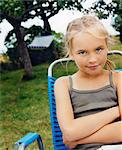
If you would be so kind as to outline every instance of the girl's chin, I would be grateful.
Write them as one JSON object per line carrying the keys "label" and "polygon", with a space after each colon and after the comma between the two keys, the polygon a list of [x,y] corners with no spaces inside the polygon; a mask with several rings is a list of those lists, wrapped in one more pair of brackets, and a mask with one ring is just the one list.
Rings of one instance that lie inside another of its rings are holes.
{"label": "girl's chin", "polygon": [[91,69],[86,69],[86,72],[84,69],[84,73],[91,75],[97,75],[101,73],[102,71],[103,70],[99,68],[95,69],[97,68],[93,68]]}

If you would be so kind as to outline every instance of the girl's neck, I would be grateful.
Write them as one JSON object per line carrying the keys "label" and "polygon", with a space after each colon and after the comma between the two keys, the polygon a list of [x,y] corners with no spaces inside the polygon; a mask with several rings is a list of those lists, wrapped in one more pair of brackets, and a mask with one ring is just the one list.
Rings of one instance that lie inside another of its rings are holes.
{"label": "girl's neck", "polygon": [[102,69],[104,70],[100,70],[102,71],[100,72],[99,73],[95,75],[91,75],[80,71],[80,69],[76,74],[76,76],[79,78],[83,78],[89,80],[93,80],[102,76],[102,74],[103,76],[106,70]]}

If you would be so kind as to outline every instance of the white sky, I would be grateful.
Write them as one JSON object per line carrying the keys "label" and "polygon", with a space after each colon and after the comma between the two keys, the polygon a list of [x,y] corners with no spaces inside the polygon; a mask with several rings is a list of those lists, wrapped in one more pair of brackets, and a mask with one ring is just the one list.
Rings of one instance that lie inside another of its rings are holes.
{"label": "white sky", "polygon": [[[61,11],[57,14],[51,18],[49,20],[52,30],[56,30],[54,31],[59,32],[65,33],[66,28],[69,22],[74,19],[82,16],[81,12],[77,11],[74,11],[64,10],[62,11]],[[5,52],[7,50],[4,44],[4,42],[5,38],[10,30],[12,30],[12,26],[5,20],[1,23],[0,24],[0,31],[1,29],[0,38],[0,53]],[[110,16],[107,20],[102,20],[102,21],[104,25],[111,34],[114,35],[117,33],[112,27],[111,24],[110,26],[112,20],[111,20]],[[33,19],[30,19],[28,22],[21,24],[24,25],[25,27],[29,27],[33,25],[33,24],[43,26],[43,21],[37,18]],[[97,1],[95,0],[87,0],[87,2],[85,2],[84,7],[87,7],[93,4],[90,2]],[[106,2],[110,2],[112,0],[106,0]]]}

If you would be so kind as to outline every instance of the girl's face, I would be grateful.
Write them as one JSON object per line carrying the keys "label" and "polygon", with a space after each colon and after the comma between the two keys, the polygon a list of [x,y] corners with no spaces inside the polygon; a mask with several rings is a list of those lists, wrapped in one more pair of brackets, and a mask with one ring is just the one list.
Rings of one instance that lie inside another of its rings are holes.
{"label": "girl's face", "polygon": [[92,35],[88,33],[79,33],[75,35],[75,36],[72,40],[71,46],[72,44],[72,50],[70,55],[71,57],[75,62],[78,67],[80,72],[86,75],[96,75],[100,73],[102,71],[107,59],[107,52],[108,50],[105,39],[99,38],[97,38]]}

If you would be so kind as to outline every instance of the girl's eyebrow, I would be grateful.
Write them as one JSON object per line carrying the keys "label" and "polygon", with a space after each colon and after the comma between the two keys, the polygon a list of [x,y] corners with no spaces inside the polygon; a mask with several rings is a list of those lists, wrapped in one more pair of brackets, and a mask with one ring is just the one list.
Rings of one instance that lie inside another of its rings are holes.
{"label": "girl's eyebrow", "polygon": [[[83,48],[79,49],[76,49],[76,52],[87,51],[89,50],[85,49],[81,49]],[[95,50],[99,48],[104,48],[104,45],[100,45],[95,48],[93,49]]]}
{"label": "girl's eyebrow", "polygon": [[78,51],[76,52],[86,51],[88,50],[83,49],[79,49],[75,51]]}
{"label": "girl's eyebrow", "polygon": [[105,46],[101,45],[99,47],[98,45],[95,49],[99,48],[103,48]]}

